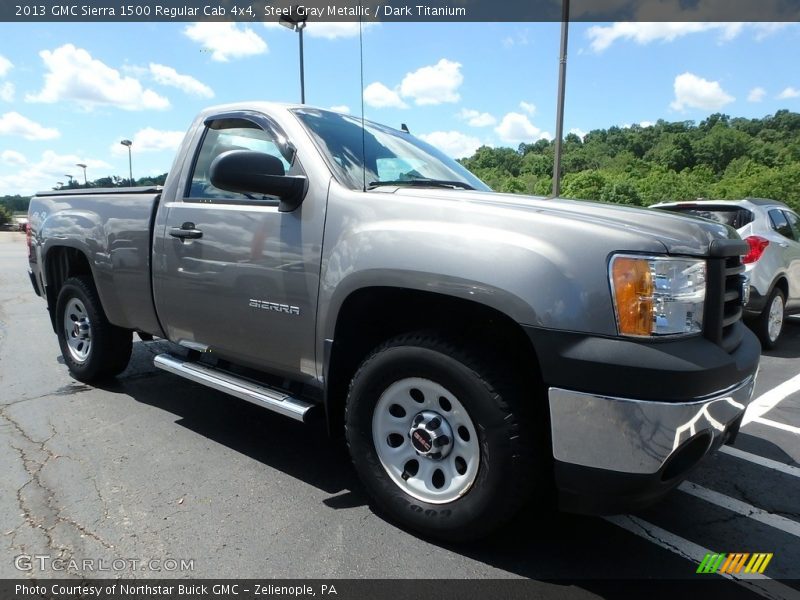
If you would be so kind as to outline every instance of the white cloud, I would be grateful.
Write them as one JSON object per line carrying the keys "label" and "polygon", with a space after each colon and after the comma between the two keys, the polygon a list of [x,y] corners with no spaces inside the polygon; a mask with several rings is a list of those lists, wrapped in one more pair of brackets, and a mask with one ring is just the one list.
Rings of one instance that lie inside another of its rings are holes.
{"label": "white cloud", "polygon": [[121,76],[120,72],[93,58],[86,50],[78,48],[71,44],[66,44],[52,51],[44,50],[39,53],[48,71],[45,75],[44,88],[37,94],[29,94],[26,98],[29,102],[56,103],[72,100],[88,111],[99,105],[109,105],[125,110],[164,109],[169,107],[168,99],[149,89],[145,89],[136,78]]}
{"label": "white cloud", "polygon": [[13,102],[15,95],[15,86],[9,82],[4,82],[0,87],[0,100],[7,102]]}
{"label": "white cloud", "polygon": [[502,39],[502,45],[506,48],[510,48],[516,46],[527,46],[529,43],[529,29],[524,29],[524,30],[517,32],[513,35],[509,35]]}
{"label": "white cloud", "polygon": [[[308,21],[303,34],[313,38],[319,38],[331,40],[357,37],[359,34],[359,24],[357,21],[347,22],[334,22]],[[275,21],[262,22],[265,28],[277,30],[287,30],[284,26]],[[364,33],[378,25],[378,23],[372,22],[362,22],[362,29]]]}
{"label": "white cloud", "polygon": [[458,118],[467,121],[468,124],[473,127],[485,127],[493,125],[496,123],[496,118],[489,113],[482,113],[476,110],[463,108],[458,114]]}
{"label": "white cloud", "polygon": [[551,135],[541,130],[530,122],[528,116],[520,113],[512,112],[508,112],[503,118],[500,123],[495,129],[501,140],[507,143],[515,144],[524,143],[531,143],[541,139],[551,139]]}
{"label": "white cloud", "polygon": [[461,133],[457,131],[437,131],[426,134],[420,134],[419,138],[439,149],[448,155],[454,158],[461,158],[472,155],[482,144],[478,138]]}
{"label": "white cloud", "polygon": [[184,34],[193,41],[202,44],[204,50],[211,52],[211,58],[218,62],[227,62],[231,60],[265,53],[269,50],[266,42],[250,28],[229,22],[205,22],[189,25],[184,30]]}
{"label": "white cloud", "polygon": [[[322,38],[331,40],[336,39],[357,37],[359,34],[359,22],[316,22],[309,22],[306,27],[305,33],[310,37]],[[365,32],[376,25],[376,23],[362,23],[362,31]]]}
{"label": "white cloud", "polygon": [[586,132],[579,128],[570,128],[569,133],[576,135],[582,140],[586,136]]}
{"label": "white cloud", "polygon": [[795,98],[800,97],[800,90],[793,87],[787,87],[776,97],[779,99],[791,99]]}
{"label": "white cloud", "polygon": [[520,109],[526,113],[530,115],[535,114],[536,110],[536,106],[532,103],[527,102],[522,100],[519,104]]}
{"label": "white cloud", "polygon": [[[0,176],[0,194],[29,194],[55,187],[58,181],[65,182],[65,173],[74,173],[77,179],[76,163],[86,164],[89,171],[89,178],[103,177],[108,171],[104,173],[97,173],[98,170],[106,170],[111,169],[111,165],[102,160],[89,158],[72,154],[61,155],[51,150],[46,150],[38,162],[32,163],[26,160],[24,156],[14,153],[10,158],[13,162],[15,159],[22,168],[9,175]],[[3,160],[9,159],[5,151],[2,156]],[[25,162],[19,163],[20,159]]]}
{"label": "white cloud", "polygon": [[676,76],[674,83],[675,98],[670,105],[675,111],[682,111],[688,108],[695,108],[707,110],[717,110],[734,101],[734,97],[725,92],[717,81],[710,81],[688,72]]}
{"label": "white cloud", "polygon": [[417,105],[432,105],[456,102],[460,100],[458,89],[463,82],[460,63],[442,58],[437,64],[423,67],[413,72],[407,73],[400,84],[399,91],[404,98],[412,98]]}
{"label": "white cloud", "polygon": [[156,82],[160,84],[177,88],[188,94],[207,98],[211,98],[215,95],[212,89],[195,78],[188,75],[180,74],[172,67],[154,63],[150,63],[149,68],[151,74]]}
{"label": "white cloud", "polygon": [[639,124],[640,127],[645,128],[653,127],[655,124],[654,122],[645,120],[646,121],[641,121]]}
{"label": "white cloud", "polygon": [[789,25],[789,23],[748,23],[726,22],[703,22],[707,19],[698,18],[680,22],[644,22],[640,20],[633,20],[629,22],[616,22],[607,26],[596,25],[589,28],[586,34],[590,41],[590,47],[596,53],[602,52],[619,40],[626,40],[633,41],[641,45],[657,42],[671,42],[679,38],[689,35],[704,32],[715,31],[720,33],[720,41],[726,42],[735,38],[747,29],[754,31],[756,40],[761,40],[770,35]]}
{"label": "white cloud", "polygon": [[375,82],[370,84],[364,89],[363,96],[365,103],[370,106],[376,108],[385,108],[389,107],[398,108],[407,108],[407,106],[400,97],[398,92],[389,88],[382,83]]}
{"label": "white cloud", "polygon": [[[172,151],[176,150],[182,141],[185,134],[183,131],[162,131],[151,127],[147,127],[138,131],[132,139],[132,152],[136,153],[165,151],[167,150]],[[110,146],[111,153],[118,156],[126,155],[128,151],[126,147],[122,145],[117,141]]]}
{"label": "white cloud", "polygon": [[40,124],[33,121],[16,112],[9,112],[0,116],[0,135],[10,135],[23,137],[28,140],[37,141],[57,138],[60,134],[58,130],[45,127]]}
{"label": "white cloud", "polygon": [[2,55],[0,55],[0,77],[4,77],[13,67],[13,63]]}
{"label": "white cloud", "polygon": [[349,106],[345,105],[338,105],[334,106],[331,106],[330,109],[332,111],[341,113],[346,114],[350,114],[351,111]]}
{"label": "white cloud", "polygon": [[766,95],[766,90],[761,87],[756,87],[751,89],[747,97],[747,101],[753,103],[757,103],[762,101]]}
{"label": "white cloud", "polygon": [[0,153],[0,160],[4,163],[13,166],[22,166],[27,164],[27,160],[25,156],[19,152],[11,150],[7,150]]}

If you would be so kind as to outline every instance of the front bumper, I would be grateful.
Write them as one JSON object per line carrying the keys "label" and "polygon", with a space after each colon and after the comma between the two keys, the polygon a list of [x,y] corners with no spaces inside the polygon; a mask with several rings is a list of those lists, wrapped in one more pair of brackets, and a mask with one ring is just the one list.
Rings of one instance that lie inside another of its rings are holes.
{"label": "front bumper", "polygon": [[760,356],[760,343],[742,323],[735,324],[742,341],[731,353],[701,336],[655,341],[593,336],[581,333],[525,328],[538,357],[542,378],[548,388],[554,470],[561,508],[576,512],[607,514],[623,512],[652,503],[679,484],[705,455],[734,438],[751,397]]}
{"label": "front bumper", "polygon": [[692,402],[660,402],[603,396],[550,387],[549,398],[555,474],[561,507],[575,512],[610,513],[632,510],[655,501],[676,486],[703,457],[724,443],[733,441],[746,408],[751,401],[755,380],[754,374],[733,388],[710,398]]}

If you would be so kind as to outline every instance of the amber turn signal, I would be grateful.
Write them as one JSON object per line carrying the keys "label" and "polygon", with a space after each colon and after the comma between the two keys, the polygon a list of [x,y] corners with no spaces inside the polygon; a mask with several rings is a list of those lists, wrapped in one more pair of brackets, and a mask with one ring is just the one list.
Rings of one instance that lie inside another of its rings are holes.
{"label": "amber turn signal", "polygon": [[616,303],[619,333],[624,335],[647,336],[651,334],[653,326],[653,308],[654,286],[650,262],[646,259],[642,259],[630,257],[616,257],[612,264],[612,280]]}

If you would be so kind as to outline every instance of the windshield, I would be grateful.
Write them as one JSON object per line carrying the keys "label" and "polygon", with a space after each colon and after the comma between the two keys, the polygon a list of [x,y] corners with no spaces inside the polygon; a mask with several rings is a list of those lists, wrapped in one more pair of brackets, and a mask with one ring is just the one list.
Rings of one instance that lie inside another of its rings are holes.
{"label": "windshield", "polygon": [[362,130],[360,118],[324,110],[301,108],[293,111],[310,132],[341,181],[351,189],[362,189],[365,182],[368,188],[382,185],[403,185],[449,187],[490,191],[489,187],[458,163],[430,145],[406,133],[367,121],[363,124],[365,134],[362,142]]}

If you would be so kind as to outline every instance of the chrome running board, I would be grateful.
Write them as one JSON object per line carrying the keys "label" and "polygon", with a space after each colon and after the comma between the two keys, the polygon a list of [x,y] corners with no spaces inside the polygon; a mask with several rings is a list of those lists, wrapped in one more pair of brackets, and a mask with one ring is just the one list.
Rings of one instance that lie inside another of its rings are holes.
{"label": "chrome running board", "polygon": [[217,390],[247,401],[293,419],[303,422],[314,405],[305,401],[295,398],[283,391],[268,387],[200,363],[188,361],[168,354],[160,354],[155,357],[154,363],[156,367]]}

